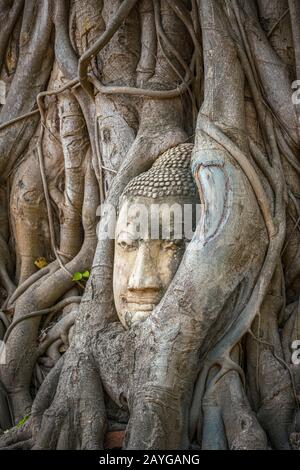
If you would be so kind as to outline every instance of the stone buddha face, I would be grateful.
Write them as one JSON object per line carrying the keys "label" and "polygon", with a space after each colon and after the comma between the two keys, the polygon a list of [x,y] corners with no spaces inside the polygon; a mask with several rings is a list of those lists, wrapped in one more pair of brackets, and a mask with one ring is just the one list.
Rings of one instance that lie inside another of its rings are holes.
{"label": "stone buddha face", "polygon": [[125,189],[120,204],[115,236],[115,250],[113,283],[115,304],[118,317],[125,328],[129,328],[132,324],[145,320],[159,303],[171,282],[178,268],[184,254],[188,240],[186,236],[184,225],[184,214],[185,208],[191,208],[195,216],[194,209],[199,201],[195,185],[190,170],[190,156],[192,148],[192,144],[182,144],[166,152],[160,157],[149,171],[134,179]]}

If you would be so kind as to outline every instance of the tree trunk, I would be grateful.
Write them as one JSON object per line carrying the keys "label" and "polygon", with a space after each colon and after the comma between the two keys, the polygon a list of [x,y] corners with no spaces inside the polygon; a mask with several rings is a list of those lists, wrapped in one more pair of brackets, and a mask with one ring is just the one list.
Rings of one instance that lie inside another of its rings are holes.
{"label": "tree trunk", "polygon": [[[5,359],[0,362],[0,448],[101,449],[107,446],[107,433],[116,429],[124,432],[123,449],[299,449],[299,410],[300,376],[294,341],[299,340],[300,236],[299,100],[298,95],[300,12],[296,1],[232,0],[57,0],[0,2],[0,16],[6,26],[0,33],[0,78],[6,89],[5,101],[0,110],[0,338],[5,344]],[[97,237],[107,225],[106,209],[120,207],[124,189],[132,180],[150,169],[166,151],[180,156],[189,152],[190,166],[201,204],[200,220],[171,282],[156,307],[145,320],[125,329],[118,317],[113,286],[115,239]]]}

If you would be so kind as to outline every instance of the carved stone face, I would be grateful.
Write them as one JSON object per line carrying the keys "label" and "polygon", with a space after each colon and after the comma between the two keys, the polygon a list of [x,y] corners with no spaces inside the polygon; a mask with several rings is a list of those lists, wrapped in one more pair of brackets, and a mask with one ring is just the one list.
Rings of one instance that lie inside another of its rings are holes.
{"label": "carved stone face", "polygon": [[129,328],[132,324],[146,319],[158,304],[171,282],[177,270],[185,251],[186,241],[182,237],[176,239],[176,231],[174,219],[169,217],[167,209],[173,207],[175,203],[181,208],[185,202],[171,196],[164,198],[164,209],[160,206],[157,210],[160,230],[156,240],[151,237],[151,228],[154,222],[148,219],[148,224],[141,224],[140,233],[136,234],[136,210],[131,211],[132,207],[140,204],[149,209],[156,202],[153,198],[139,197],[125,197],[122,202],[116,227],[115,242],[114,274],[113,279],[114,296],[117,313],[121,322],[125,328]]}

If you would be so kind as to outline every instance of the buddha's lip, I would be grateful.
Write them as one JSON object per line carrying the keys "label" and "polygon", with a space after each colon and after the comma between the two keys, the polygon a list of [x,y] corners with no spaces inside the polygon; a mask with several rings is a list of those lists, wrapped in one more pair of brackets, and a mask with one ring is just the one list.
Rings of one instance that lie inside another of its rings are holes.
{"label": "buddha's lip", "polygon": [[158,303],[157,299],[141,300],[126,299],[126,303],[127,307],[128,308],[132,311],[151,311],[155,308]]}
{"label": "buddha's lip", "polygon": [[154,309],[156,305],[141,305],[133,307],[132,304],[127,304],[127,310],[131,312],[131,313],[146,312],[152,312]]}
{"label": "buddha's lip", "polygon": [[145,295],[140,297],[129,295],[125,295],[124,294],[123,299],[127,304],[139,306],[139,305],[148,306],[146,305],[152,306],[152,308],[158,304],[160,300],[160,297],[156,295],[148,296]]}

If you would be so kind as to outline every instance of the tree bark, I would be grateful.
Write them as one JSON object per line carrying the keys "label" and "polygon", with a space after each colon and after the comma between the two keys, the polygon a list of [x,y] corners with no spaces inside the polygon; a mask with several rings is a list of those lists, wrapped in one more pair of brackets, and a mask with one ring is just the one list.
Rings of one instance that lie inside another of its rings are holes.
{"label": "tree bark", "polygon": [[[293,352],[293,341],[299,340],[300,237],[299,226],[300,215],[299,112],[292,84],[299,76],[299,10],[296,1],[192,0],[44,0],[0,2],[0,17],[5,24],[0,33],[0,78],[6,85],[6,101],[0,110],[0,336],[5,341],[6,363],[0,363],[0,448],[103,449],[108,430],[125,430],[124,449],[298,449],[300,376]],[[188,142],[193,146],[190,169],[199,193],[202,215],[177,271],[162,300],[147,319],[125,331],[117,316],[113,293],[114,239],[97,239],[96,226],[100,231],[106,220],[98,220],[99,208],[117,207],[125,186],[135,177],[148,170],[162,153]],[[81,274],[88,271],[89,278],[86,282]]]}

